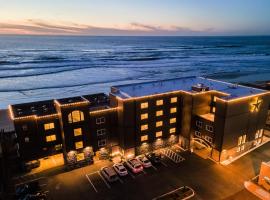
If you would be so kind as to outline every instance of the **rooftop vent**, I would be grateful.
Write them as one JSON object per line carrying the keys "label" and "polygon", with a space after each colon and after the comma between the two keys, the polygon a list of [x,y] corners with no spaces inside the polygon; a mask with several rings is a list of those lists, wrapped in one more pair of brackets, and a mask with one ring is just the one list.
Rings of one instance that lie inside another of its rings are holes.
{"label": "rooftop vent", "polygon": [[199,83],[192,86],[192,91],[200,92],[205,91],[209,91],[209,87],[203,84],[203,83]]}

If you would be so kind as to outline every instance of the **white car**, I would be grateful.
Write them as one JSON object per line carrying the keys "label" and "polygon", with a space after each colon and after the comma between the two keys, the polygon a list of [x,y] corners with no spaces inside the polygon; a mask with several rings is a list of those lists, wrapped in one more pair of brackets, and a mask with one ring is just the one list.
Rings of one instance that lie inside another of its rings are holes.
{"label": "white car", "polygon": [[137,158],[141,164],[142,164],[144,168],[148,168],[152,166],[152,163],[148,160],[146,156],[138,156]]}
{"label": "white car", "polygon": [[116,173],[112,167],[103,167],[101,170],[101,175],[110,182],[113,182],[118,180],[118,177]]}
{"label": "white car", "polygon": [[143,167],[139,161],[135,158],[131,158],[133,159],[128,159],[126,162],[127,167],[131,169],[133,173],[138,173],[143,171]]}
{"label": "white car", "polygon": [[114,170],[121,176],[126,176],[128,173],[127,169],[124,167],[122,163],[117,163],[113,165]]}

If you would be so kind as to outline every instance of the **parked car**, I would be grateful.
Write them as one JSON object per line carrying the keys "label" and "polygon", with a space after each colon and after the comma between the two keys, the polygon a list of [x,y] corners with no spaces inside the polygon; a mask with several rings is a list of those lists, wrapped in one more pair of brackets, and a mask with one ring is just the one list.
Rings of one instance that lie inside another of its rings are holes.
{"label": "parked car", "polygon": [[143,167],[139,161],[135,158],[131,158],[133,159],[128,159],[126,163],[127,167],[132,170],[133,173],[138,173],[142,171],[143,171]]}
{"label": "parked car", "polygon": [[113,165],[114,170],[121,176],[126,176],[128,173],[127,169],[126,169],[122,163],[117,163]]}
{"label": "parked car", "polygon": [[146,156],[142,155],[140,156],[137,157],[137,158],[141,164],[142,164],[144,168],[148,168],[152,166],[151,162],[148,160]]}
{"label": "parked car", "polygon": [[118,177],[115,171],[112,167],[104,167],[101,169],[101,173],[106,179],[107,180],[110,182],[113,182],[118,180]]}
{"label": "parked car", "polygon": [[153,152],[151,153],[146,154],[146,157],[152,162],[150,163],[156,164],[160,164],[161,162],[161,154],[158,154]]}

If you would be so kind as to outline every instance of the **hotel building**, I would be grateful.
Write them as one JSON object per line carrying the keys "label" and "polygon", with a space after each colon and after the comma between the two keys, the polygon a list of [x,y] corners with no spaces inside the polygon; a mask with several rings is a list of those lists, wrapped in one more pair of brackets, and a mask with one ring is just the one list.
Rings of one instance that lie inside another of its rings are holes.
{"label": "hotel building", "polygon": [[22,104],[10,105],[10,114],[14,124],[17,136],[19,156],[22,162],[26,162],[58,154],[62,155],[66,164],[75,163],[81,160],[87,160],[94,153],[100,156],[119,154],[129,157],[176,144],[185,150],[190,150],[205,158],[210,158],[218,162],[224,162],[242,154],[247,151],[255,148],[267,140],[264,133],[264,129],[269,112],[270,92],[264,90],[198,77],[186,77],[182,78],[114,86],[113,86],[109,95],[103,94],[96,94]]}

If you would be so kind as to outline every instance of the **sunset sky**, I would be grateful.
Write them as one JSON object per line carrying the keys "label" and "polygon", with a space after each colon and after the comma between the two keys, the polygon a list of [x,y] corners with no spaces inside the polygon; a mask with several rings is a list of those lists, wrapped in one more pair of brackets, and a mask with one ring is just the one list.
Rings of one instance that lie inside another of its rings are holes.
{"label": "sunset sky", "polygon": [[0,0],[0,34],[20,34],[77,35],[181,35],[270,35],[270,0],[158,0],[41,0]]}

